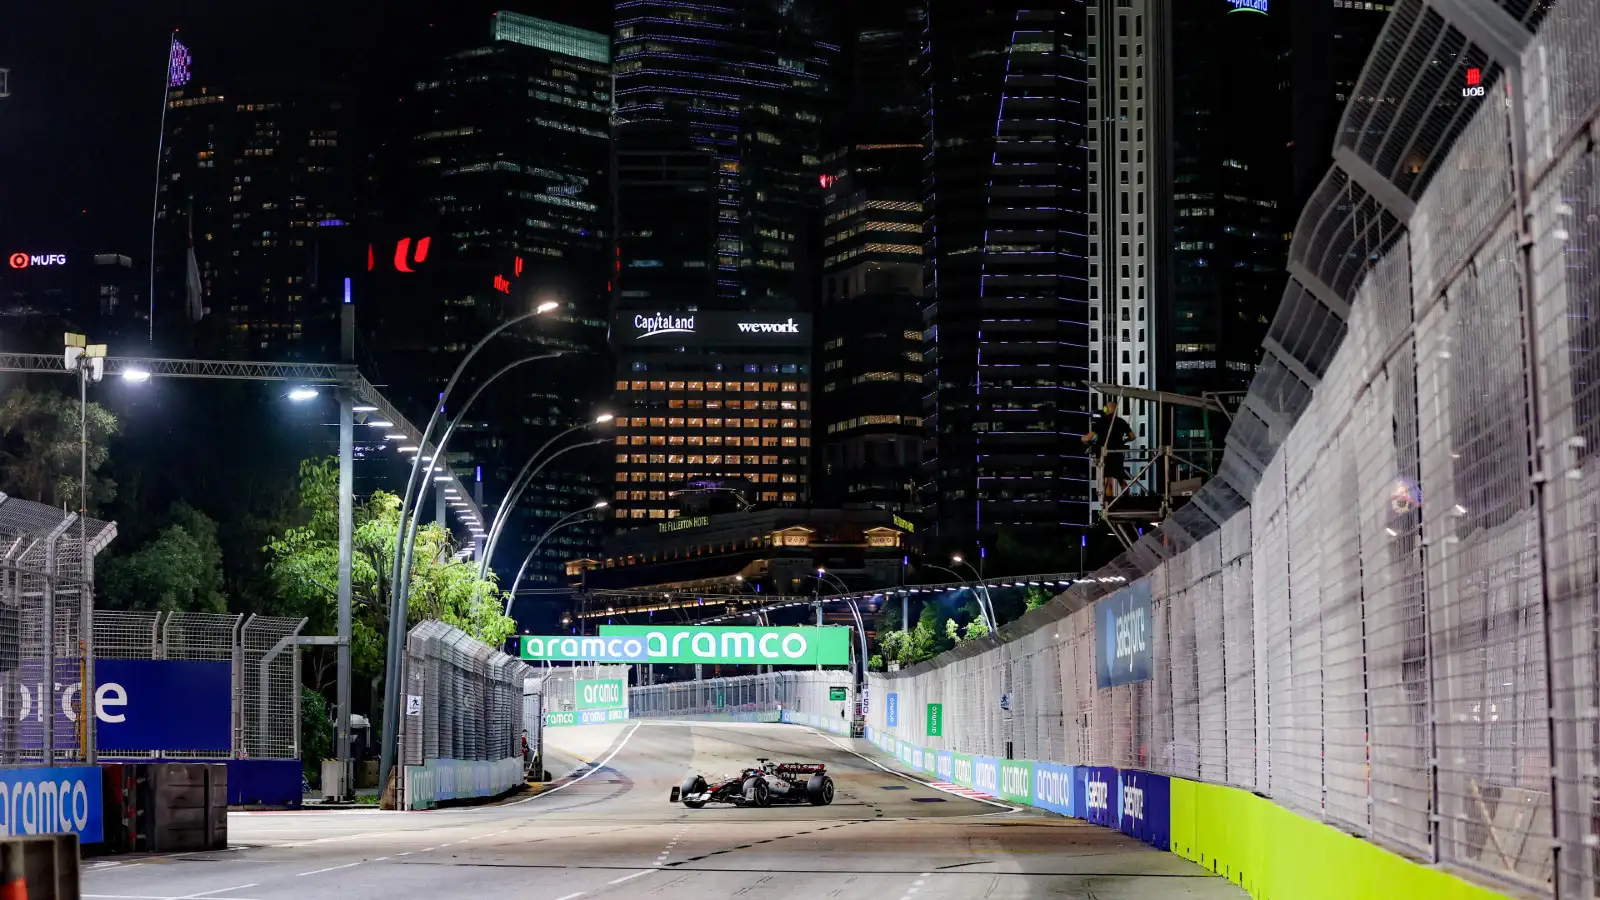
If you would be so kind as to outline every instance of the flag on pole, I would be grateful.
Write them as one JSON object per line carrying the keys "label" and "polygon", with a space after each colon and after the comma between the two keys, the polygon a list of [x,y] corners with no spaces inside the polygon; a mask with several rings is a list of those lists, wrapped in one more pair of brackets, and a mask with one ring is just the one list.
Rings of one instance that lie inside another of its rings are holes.
{"label": "flag on pole", "polygon": [[206,311],[203,302],[203,285],[194,246],[192,212],[189,221],[186,275],[186,307],[189,318],[192,322],[199,322],[204,316]]}

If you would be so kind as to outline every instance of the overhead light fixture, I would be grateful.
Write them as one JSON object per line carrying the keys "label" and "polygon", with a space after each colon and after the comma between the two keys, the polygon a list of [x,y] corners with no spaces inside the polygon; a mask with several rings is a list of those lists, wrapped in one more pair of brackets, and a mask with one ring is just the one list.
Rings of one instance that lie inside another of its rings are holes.
{"label": "overhead light fixture", "polygon": [[394,423],[389,420],[373,420],[366,423],[369,427],[375,427],[390,428],[394,427]]}
{"label": "overhead light fixture", "polygon": [[378,407],[371,405],[357,405],[352,407],[353,412],[363,413],[368,412],[374,412],[378,411]]}
{"label": "overhead light fixture", "polygon": [[122,379],[126,382],[135,384],[142,383],[149,381],[151,377],[151,373],[147,370],[136,368],[124,369],[121,375]]}
{"label": "overhead light fixture", "polygon": [[385,440],[402,440],[406,439],[406,435],[397,433],[385,434]]}
{"label": "overhead light fixture", "polygon": [[442,482],[451,480],[452,476],[446,475],[436,475],[433,480],[436,482]]}
{"label": "overhead light fixture", "polygon": [[535,311],[538,313],[545,313],[559,308],[560,304],[554,301],[546,301],[539,304]]}
{"label": "overhead light fixture", "polygon": [[307,401],[315,398],[319,395],[316,388],[306,387],[292,389],[287,395],[289,400],[298,402]]}
{"label": "overhead light fixture", "polygon": [[399,447],[399,451],[405,453],[415,453],[419,451],[419,447],[412,445]]}

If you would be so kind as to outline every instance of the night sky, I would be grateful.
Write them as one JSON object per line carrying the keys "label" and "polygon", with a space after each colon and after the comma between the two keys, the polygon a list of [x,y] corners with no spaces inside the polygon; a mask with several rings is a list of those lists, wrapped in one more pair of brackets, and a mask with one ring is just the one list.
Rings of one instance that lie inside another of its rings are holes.
{"label": "night sky", "polygon": [[404,76],[404,62],[413,55],[484,40],[493,10],[510,9],[608,32],[609,3],[538,0],[224,0],[25,0],[9,5],[0,32],[0,68],[10,68],[11,97],[0,100],[0,245],[44,251],[63,245],[93,252],[121,252],[145,263],[169,33],[175,29],[191,51],[196,80],[225,87],[278,78],[350,79],[370,88]]}

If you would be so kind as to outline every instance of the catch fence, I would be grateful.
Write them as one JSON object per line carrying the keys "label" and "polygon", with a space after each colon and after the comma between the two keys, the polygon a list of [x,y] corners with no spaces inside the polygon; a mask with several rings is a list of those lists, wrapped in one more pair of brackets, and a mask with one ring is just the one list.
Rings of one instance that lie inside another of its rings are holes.
{"label": "catch fence", "polygon": [[433,760],[478,761],[496,762],[521,756],[524,681],[531,672],[524,663],[475,639],[459,629],[434,620],[426,620],[411,628],[406,642],[404,715],[401,720],[401,762],[408,766],[422,766]]}
{"label": "catch fence", "polygon": [[94,627],[96,654],[98,660],[181,660],[229,663],[230,745],[227,749],[182,747],[121,747],[101,750],[101,757],[120,759],[155,758],[186,759],[300,759],[301,652],[295,641],[307,620],[300,618],[182,612],[96,610]]}
{"label": "catch fence", "polygon": [[[1600,893],[1595,809],[1600,783],[1600,314],[1600,173],[1592,147],[1600,87],[1600,4],[1578,0],[1496,9],[1465,23],[1444,18],[1440,6],[1398,2],[1346,113],[1334,166],[1303,213],[1292,246],[1289,283],[1217,477],[1175,515],[1101,573],[1003,630],[905,672],[871,677],[875,697],[893,691],[904,711],[939,703],[946,725],[930,737],[914,715],[888,726],[882,703],[872,707],[871,725],[930,748],[998,757],[1135,769],[1241,788],[1415,859],[1446,864],[1515,890],[1577,898]],[[1135,635],[1095,610],[1095,601],[1123,602],[1148,585],[1152,627]],[[1149,643],[1151,677],[1104,687],[1112,663],[1137,657]]]}
{"label": "catch fence", "polygon": [[848,732],[848,718],[839,715],[848,711],[849,703],[842,699],[830,700],[832,694],[852,689],[850,672],[838,670],[818,671],[794,671],[662,684],[633,688],[630,694],[630,714],[635,717],[667,717],[687,715],[741,715],[785,711],[814,717],[839,718]]}
{"label": "catch fence", "polygon": [[70,717],[43,714],[59,705],[54,683],[70,691],[77,685],[93,685],[93,629],[88,627],[93,608],[94,557],[116,536],[116,525],[0,494],[0,766],[64,764],[85,759],[85,747],[93,747],[93,724]]}

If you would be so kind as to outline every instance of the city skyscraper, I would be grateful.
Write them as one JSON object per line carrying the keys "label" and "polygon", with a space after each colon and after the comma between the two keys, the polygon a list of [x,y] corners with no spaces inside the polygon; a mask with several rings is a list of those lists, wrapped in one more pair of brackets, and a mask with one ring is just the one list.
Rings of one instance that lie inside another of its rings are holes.
{"label": "city skyscraper", "polygon": [[[410,415],[425,421],[462,354],[497,325],[544,302],[557,303],[556,311],[512,330],[487,348],[468,385],[519,359],[559,352],[562,357],[515,366],[484,392],[450,444],[449,465],[484,482],[485,502],[497,506],[533,450],[564,429],[593,419],[609,394],[612,366],[606,347],[612,244],[609,40],[605,35],[503,10],[482,22],[485,39],[468,47],[441,47],[410,72],[369,189],[366,268],[357,302],[362,334],[393,399]],[[507,587],[538,536],[559,518],[606,495],[602,448],[566,452],[541,471],[512,515],[493,562]],[[597,536],[595,525],[581,522],[547,538],[523,579],[526,586],[559,579],[564,559],[592,554]]]}
{"label": "city skyscraper", "polygon": [[[1092,347],[1092,332],[1109,327],[1105,310],[1126,310],[1132,327],[1133,300],[1120,306],[1094,292],[1089,245],[1099,239],[1093,214],[1117,195],[1088,167],[1095,112],[1088,90],[1090,44],[1085,4],[1076,1],[1049,12],[1018,4],[977,7],[954,0],[929,2],[924,76],[927,83],[924,292],[927,362],[923,502],[940,542],[955,548],[1005,532],[1017,536],[1084,528],[1090,523],[1091,464],[1079,437],[1090,429],[1090,395],[1083,381],[1106,364]],[[1094,190],[1102,190],[1101,206],[1095,207]]]}
{"label": "city skyscraper", "polygon": [[847,11],[841,84],[843,114],[832,125],[822,175],[822,289],[818,303],[817,471],[815,501],[821,506],[875,506],[909,514],[921,511],[917,488],[921,466],[924,364],[921,301],[923,291],[922,90],[918,78],[924,19],[919,4],[860,5]]}
{"label": "city skyscraper", "polygon": [[679,508],[668,499],[692,480],[737,479],[753,483],[759,502],[796,503],[808,498],[812,375],[810,313],[817,284],[813,242],[821,163],[820,135],[838,46],[830,42],[831,18],[819,0],[732,0],[715,6],[659,0],[626,0],[615,5],[617,294],[611,335],[618,354],[615,516],[620,519],[675,517]]}
{"label": "city skyscraper", "polygon": [[[277,79],[259,84],[220,85],[203,81],[204,64],[191,64],[185,49],[182,66],[174,66],[168,89],[157,196],[155,258],[155,325],[158,342],[172,349],[240,358],[326,360],[335,354],[343,279],[354,268],[350,227],[356,207],[356,170],[352,108],[354,93],[346,85]],[[199,277],[199,303],[191,303],[189,261],[191,246]]]}
{"label": "city skyscraper", "polygon": [[[1292,211],[1292,144],[1289,76],[1292,54],[1288,13],[1261,5],[1204,0],[1170,8],[1172,97],[1171,130],[1163,142],[1171,157],[1167,231],[1159,241],[1169,251],[1170,266],[1160,292],[1172,300],[1161,307],[1170,357],[1164,358],[1156,384],[1163,389],[1193,396],[1216,392],[1232,408],[1253,379],[1267,325],[1282,295]],[[1227,422],[1188,407],[1175,410],[1178,445],[1221,447]]]}

